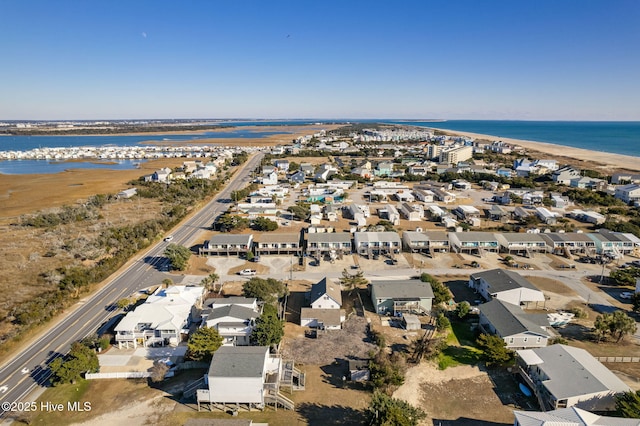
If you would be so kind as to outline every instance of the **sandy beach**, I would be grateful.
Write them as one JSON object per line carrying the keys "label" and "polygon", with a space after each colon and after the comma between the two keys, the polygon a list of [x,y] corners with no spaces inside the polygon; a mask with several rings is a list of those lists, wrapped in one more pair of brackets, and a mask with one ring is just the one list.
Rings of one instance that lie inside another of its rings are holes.
{"label": "sandy beach", "polygon": [[616,170],[621,170],[640,171],[640,157],[609,153],[565,146],[542,142],[514,139],[474,133],[443,129],[432,129],[476,139],[481,139],[491,141],[502,141],[506,143],[523,147],[529,152],[531,157],[534,152],[544,154],[553,159],[557,159],[559,163],[574,164],[581,167],[591,167],[605,174],[610,174]]}

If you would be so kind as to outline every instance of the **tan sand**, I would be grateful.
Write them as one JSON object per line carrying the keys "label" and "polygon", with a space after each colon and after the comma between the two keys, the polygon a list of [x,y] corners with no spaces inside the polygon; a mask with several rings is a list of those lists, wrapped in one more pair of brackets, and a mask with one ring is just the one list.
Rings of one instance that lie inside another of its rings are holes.
{"label": "tan sand", "polygon": [[633,171],[640,171],[640,157],[609,153],[570,147],[548,143],[500,137],[482,134],[442,129],[433,129],[444,131],[448,133],[479,139],[494,141],[500,140],[506,143],[523,147],[530,151],[534,151],[548,155],[553,159],[557,159],[561,162],[566,159],[572,159],[594,164],[598,168],[605,172],[609,172],[613,170],[627,169]]}

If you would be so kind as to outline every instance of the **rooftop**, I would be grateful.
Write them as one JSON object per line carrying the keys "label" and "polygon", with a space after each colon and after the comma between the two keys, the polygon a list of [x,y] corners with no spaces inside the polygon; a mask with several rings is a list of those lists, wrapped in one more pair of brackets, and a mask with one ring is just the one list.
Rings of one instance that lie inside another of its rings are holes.
{"label": "rooftop", "polygon": [[389,280],[371,281],[371,285],[377,297],[384,298],[402,299],[407,298],[433,298],[434,296],[433,291],[430,284],[416,279],[410,279],[408,280]]}
{"label": "rooftop", "polygon": [[218,377],[262,377],[264,370],[265,360],[268,355],[269,348],[265,346],[222,346],[214,353],[209,370],[209,376]]}

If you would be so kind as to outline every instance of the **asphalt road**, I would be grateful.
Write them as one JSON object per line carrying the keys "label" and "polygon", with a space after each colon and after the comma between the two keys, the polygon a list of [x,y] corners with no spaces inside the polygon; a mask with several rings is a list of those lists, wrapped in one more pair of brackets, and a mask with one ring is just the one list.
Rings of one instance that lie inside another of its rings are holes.
{"label": "asphalt road", "polygon": [[[0,368],[0,403],[29,401],[29,396],[36,388],[45,386],[50,374],[47,366],[53,359],[68,353],[71,343],[94,333],[117,315],[119,310],[115,307],[117,301],[135,292],[160,282],[168,276],[161,271],[168,270],[168,261],[163,255],[167,242],[162,241],[151,247],[143,255],[113,276],[107,284],[97,292],[76,304],[66,316],[37,338],[28,344],[27,348],[18,353]],[[174,230],[172,243],[190,246],[200,232],[210,227],[216,217],[228,209],[230,201],[230,193],[248,184],[251,171],[257,167],[263,156],[261,152],[250,158],[214,199]],[[5,417],[8,413],[3,406],[0,412],[0,418]]]}

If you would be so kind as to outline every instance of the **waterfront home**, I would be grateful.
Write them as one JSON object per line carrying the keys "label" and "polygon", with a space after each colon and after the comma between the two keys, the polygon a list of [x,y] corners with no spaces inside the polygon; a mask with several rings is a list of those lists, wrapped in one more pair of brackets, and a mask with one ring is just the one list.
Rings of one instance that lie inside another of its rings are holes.
{"label": "waterfront home", "polygon": [[520,350],[516,351],[516,360],[519,374],[533,390],[544,405],[543,410],[550,410],[575,406],[582,409],[598,411],[607,411],[615,409],[616,395],[632,390],[626,384],[585,350],[561,344],[557,344],[541,348]]}
{"label": "waterfront home", "polygon": [[529,314],[524,311],[517,305],[499,299],[495,299],[479,306],[479,326],[482,333],[497,335],[504,340],[507,348],[512,350],[517,349],[528,349],[547,346],[550,335],[547,330],[550,326],[545,314]]}
{"label": "waterfront home", "polygon": [[158,345],[162,346],[169,345],[176,346],[188,336],[190,324],[196,320],[196,310],[200,302],[204,291],[203,287],[172,286],[167,288],[158,288],[155,293],[148,297],[145,302],[126,314],[114,329],[115,333],[115,339],[118,344],[118,348],[137,348],[139,344],[145,347]]}
{"label": "waterfront home", "polygon": [[640,184],[630,184],[626,185],[615,187],[615,192],[614,197],[622,201],[627,204],[637,205],[640,204]]}
{"label": "waterfront home", "polygon": [[399,253],[401,248],[401,242],[400,238],[396,232],[354,232],[354,251],[361,255],[366,255],[370,257],[374,255],[391,255]]}
{"label": "waterfront home", "polygon": [[553,172],[552,177],[553,181],[559,184],[568,185],[570,184],[571,179],[577,178],[581,177],[581,171],[571,166],[564,166]]}
{"label": "waterfront home", "polygon": [[224,255],[228,256],[233,255],[243,255],[251,250],[253,241],[253,234],[218,234],[212,236],[209,240],[205,241],[204,246],[200,250],[200,255]]}
{"label": "waterfront home", "polygon": [[617,185],[622,184],[627,184],[631,183],[640,184],[640,174],[634,174],[626,172],[619,172],[613,174],[611,180],[611,184]]}
{"label": "waterfront home", "polygon": [[527,304],[531,302],[544,302],[545,298],[543,293],[524,277],[514,271],[498,269],[489,270],[471,274],[469,280],[469,287],[480,294],[486,300],[498,299],[516,305]]}
{"label": "waterfront home", "polygon": [[499,244],[494,234],[489,232],[449,232],[449,238],[451,250],[457,253],[460,252],[475,253],[481,256],[483,255],[485,251],[496,252],[499,250]]}
{"label": "waterfront home", "polygon": [[412,313],[427,314],[431,312],[434,295],[430,284],[416,279],[410,279],[408,280],[372,280],[370,286],[371,298],[375,311],[381,315],[391,315],[395,316],[399,313]]}

